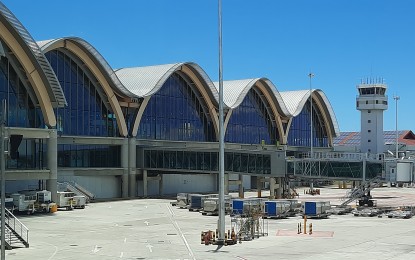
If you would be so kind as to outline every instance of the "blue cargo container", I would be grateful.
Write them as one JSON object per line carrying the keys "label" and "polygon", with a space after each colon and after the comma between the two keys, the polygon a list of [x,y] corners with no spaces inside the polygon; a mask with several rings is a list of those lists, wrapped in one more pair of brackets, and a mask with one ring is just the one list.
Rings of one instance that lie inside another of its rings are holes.
{"label": "blue cargo container", "polygon": [[234,199],[232,202],[232,213],[235,214],[241,214],[243,213],[243,209],[244,201],[243,199]]}
{"label": "blue cargo container", "polygon": [[307,215],[316,215],[317,213],[317,207],[316,202],[305,202],[304,210],[304,214]]}
{"label": "blue cargo container", "polygon": [[304,202],[304,206],[303,211],[304,209],[304,215],[308,216],[306,217],[324,218],[328,216],[329,215],[327,211],[327,210],[331,208],[330,203],[331,202],[314,201],[310,201],[308,202]]}
{"label": "blue cargo container", "polygon": [[267,216],[276,216],[277,214],[277,205],[276,201],[266,201],[265,204],[265,212]]}
{"label": "blue cargo container", "polygon": [[265,213],[265,217],[271,217],[283,218],[287,217],[288,213],[290,209],[290,203],[286,201],[265,201],[264,203]]}
{"label": "blue cargo container", "polygon": [[189,210],[198,210],[203,208],[203,204],[202,206],[203,201],[202,199],[206,197],[208,197],[208,195],[196,194],[190,194],[189,197],[190,202],[189,203]]}

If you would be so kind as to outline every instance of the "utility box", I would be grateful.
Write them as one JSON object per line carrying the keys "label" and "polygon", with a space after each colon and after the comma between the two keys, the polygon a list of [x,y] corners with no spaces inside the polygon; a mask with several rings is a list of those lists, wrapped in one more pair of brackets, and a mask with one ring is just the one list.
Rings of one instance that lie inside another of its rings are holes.
{"label": "utility box", "polygon": [[330,203],[329,201],[310,201],[308,202],[304,202],[304,215],[305,215],[310,218],[324,218],[328,217],[328,210],[331,208]]}

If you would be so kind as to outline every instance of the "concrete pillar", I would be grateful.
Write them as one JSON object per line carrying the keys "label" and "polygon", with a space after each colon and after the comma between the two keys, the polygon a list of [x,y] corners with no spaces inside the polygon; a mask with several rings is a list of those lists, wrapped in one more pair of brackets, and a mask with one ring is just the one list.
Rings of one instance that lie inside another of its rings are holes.
{"label": "concrete pillar", "polygon": [[121,179],[121,185],[122,195],[121,193],[122,198],[127,198],[128,196],[128,188],[129,190],[128,181],[128,166],[129,168],[128,161],[128,138],[125,138],[123,143],[121,146],[121,166],[123,169],[123,173]]}
{"label": "concrete pillar", "polygon": [[148,185],[148,181],[147,170],[143,170],[143,195],[144,197],[148,196],[148,191],[147,189]]}
{"label": "concrete pillar", "polygon": [[262,197],[262,193],[260,192],[262,192],[262,188],[261,177],[257,176],[257,186],[258,198],[261,198]]}
{"label": "concrete pillar", "polygon": [[276,179],[274,177],[270,177],[269,181],[270,185],[270,194],[269,198],[271,199],[275,199],[275,195],[276,183]]}
{"label": "concrete pillar", "polygon": [[137,166],[136,162],[137,158],[136,153],[136,138],[134,137],[129,137],[128,140],[128,167],[129,173],[128,171],[129,181],[129,196],[132,197],[136,197],[137,195],[137,191],[136,170]]}
{"label": "concrete pillar", "polygon": [[225,178],[224,183],[224,192],[227,196],[229,193],[229,174],[225,173],[224,176],[224,180]]}
{"label": "concrete pillar", "polygon": [[239,198],[244,198],[244,194],[243,179],[243,175],[241,174],[239,174],[239,182],[240,180],[239,189]]}
{"label": "concrete pillar", "polygon": [[282,197],[283,190],[282,188],[283,184],[282,181],[282,177],[278,177],[276,180],[276,181],[278,185],[276,186],[278,186],[276,190],[276,197],[277,199],[281,199]]}
{"label": "concrete pillar", "polygon": [[159,176],[160,177],[159,182],[159,195],[162,196],[163,194],[163,174],[160,173]]}
{"label": "concrete pillar", "polygon": [[50,171],[50,175],[48,180],[46,180],[46,184],[47,190],[51,192],[52,201],[56,202],[57,200],[57,133],[56,129],[50,129],[49,134],[49,138],[47,141],[47,159],[48,167]]}

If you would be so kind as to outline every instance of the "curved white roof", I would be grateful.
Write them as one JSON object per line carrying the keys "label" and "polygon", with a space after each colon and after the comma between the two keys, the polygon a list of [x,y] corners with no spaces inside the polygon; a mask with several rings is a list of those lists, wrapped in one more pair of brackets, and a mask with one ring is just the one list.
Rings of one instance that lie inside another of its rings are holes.
{"label": "curved white roof", "polygon": [[301,113],[302,110],[305,104],[310,96],[310,91],[308,90],[300,90],[298,91],[286,91],[280,92],[282,98],[289,112],[290,117],[291,116],[296,116]]}
{"label": "curved white roof", "polygon": [[[296,91],[285,91],[280,93],[287,108],[291,116],[294,117],[301,113],[302,109],[303,109],[305,104],[310,97],[310,90],[300,90]],[[336,117],[333,109],[327,97],[322,90],[318,89],[312,89],[313,97],[315,94],[317,98],[321,99],[325,107],[324,108],[328,114],[331,121],[332,130],[337,136],[340,132]]]}
{"label": "curved white roof", "polygon": [[101,71],[107,80],[115,91],[120,92],[129,97],[134,97],[135,95],[126,88],[124,86],[118,78],[114,71],[102,55],[89,43],[83,39],[78,37],[62,37],[64,38],[53,39],[49,40],[39,41],[37,43],[43,52],[47,52],[49,47],[56,43],[63,41],[69,41],[73,42],[83,49],[94,62]]}
{"label": "curved white roof", "polygon": [[[234,108],[240,105],[240,104],[243,100],[249,91],[252,87],[256,83],[258,79],[242,79],[244,80],[223,81],[223,100],[225,105],[230,108]],[[215,87],[219,92],[219,82],[214,82]]]}
{"label": "curved white roof", "polygon": [[[265,78],[256,78],[252,79],[248,79],[228,81],[223,81],[223,92],[224,102],[227,107],[233,109],[239,106],[242,102],[248,93],[251,88],[256,84],[261,81],[267,89],[271,94],[271,96],[277,104],[276,104],[283,114],[288,114],[288,111],[284,104],[281,96],[277,90],[275,86],[269,79]],[[219,90],[219,82],[214,82],[216,89]]]}
{"label": "curved white roof", "polygon": [[132,93],[140,97],[145,97],[150,96],[157,92],[163,85],[168,78],[175,72],[181,69],[182,66],[186,66],[192,70],[200,78],[202,83],[207,85],[205,87],[209,89],[208,93],[216,100],[218,94],[211,80],[201,67],[195,63],[189,62],[181,62],[179,63],[151,66],[144,67],[122,68],[115,71],[116,74],[124,86]]}
{"label": "curved white roof", "polygon": [[51,100],[53,105],[60,107],[67,105],[66,99],[64,95],[63,91],[55,74],[53,70],[37,44],[27,30],[8,8],[4,4],[0,2],[0,14],[2,18],[8,22],[3,25],[10,26],[18,37],[15,38],[19,41],[21,40],[25,43],[20,45],[23,49],[27,48],[26,52],[29,58],[36,60],[34,64],[35,67],[39,66],[38,72],[44,83],[46,85],[50,100]]}

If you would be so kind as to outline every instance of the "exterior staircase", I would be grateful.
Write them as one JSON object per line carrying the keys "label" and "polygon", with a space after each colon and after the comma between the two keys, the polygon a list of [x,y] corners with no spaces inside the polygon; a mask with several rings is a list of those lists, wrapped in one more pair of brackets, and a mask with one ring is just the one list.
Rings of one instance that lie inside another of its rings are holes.
{"label": "exterior staircase", "polygon": [[14,248],[24,247],[27,248],[29,247],[29,229],[21,222],[6,208],[5,211],[5,248],[10,250]]}
{"label": "exterior staircase", "polygon": [[61,182],[63,183],[58,183],[58,190],[63,191],[69,191],[75,193],[76,195],[80,195],[85,196],[87,203],[94,200],[96,196],[85,188],[78,184],[74,182],[73,183],[65,182]]}
{"label": "exterior staircase", "polygon": [[346,196],[342,199],[343,201],[339,206],[339,207],[343,207],[355,200],[362,198],[362,197],[367,195],[373,189],[382,185],[382,180],[378,177],[376,177],[366,182],[363,182],[360,186],[349,191]]}

